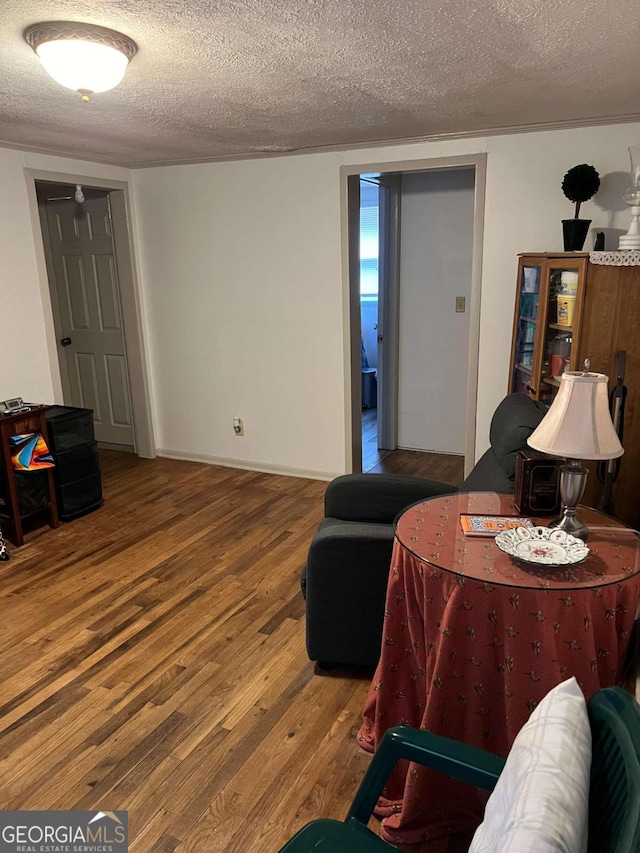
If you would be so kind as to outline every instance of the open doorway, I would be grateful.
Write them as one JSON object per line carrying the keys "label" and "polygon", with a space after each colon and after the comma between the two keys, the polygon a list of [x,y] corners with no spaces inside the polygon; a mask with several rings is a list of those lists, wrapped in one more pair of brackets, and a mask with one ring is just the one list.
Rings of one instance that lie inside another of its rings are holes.
{"label": "open doorway", "polygon": [[362,471],[370,471],[377,462],[379,454],[378,380],[380,379],[380,396],[382,396],[382,371],[378,369],[378,342],[380,279],[380,209],[381,191],[379,174],[360,174],[359,181],[360,194],[359,211],[359,274],[361,341],[361,388],[362,410]]}
{"label": "open doorway", "polygon": [[357,177],[357,191],[353,174],[348,176],[349,234],[355,235],[354,197],[357,193],[357,235],[349,244],[351,334],[358,337],[350,345],[352,361],[358,352],[357,372],[352,364],[352,406],[353,470],[406,473],[458,483],[473,464],[475,444],[475,394],[477,382],[477,342],[479,319],[479,281],[485,158],[479,157],[465,163],[450,161],[425,162],[426,168],[404,167],[402,172],[364,170]]}

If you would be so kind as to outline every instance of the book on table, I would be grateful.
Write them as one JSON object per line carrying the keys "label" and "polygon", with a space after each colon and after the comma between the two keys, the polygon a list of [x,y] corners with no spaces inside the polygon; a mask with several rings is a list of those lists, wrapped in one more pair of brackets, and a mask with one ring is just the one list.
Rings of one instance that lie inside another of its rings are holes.
{"label": "book on table", "polygon": [[534,526],[531,520],[525,517],[464,513],[460,515],[460,521],[463,532],[465,536],[495,536],[503,531],[519,527],[524,527],[531,528]]}

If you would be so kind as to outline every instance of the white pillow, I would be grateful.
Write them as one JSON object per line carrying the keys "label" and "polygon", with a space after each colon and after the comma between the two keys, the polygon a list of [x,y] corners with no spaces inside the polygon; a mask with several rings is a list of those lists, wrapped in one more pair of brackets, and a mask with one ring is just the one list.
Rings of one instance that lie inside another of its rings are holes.
{"label": "white pillow", "polygon": [[535,709],[515,740],[497,784],[486,805],[483,822],[475,833],[468,853],[585,853],[587,848],[589,783],[592,741],[585,699],[574,677],[552,689]]}

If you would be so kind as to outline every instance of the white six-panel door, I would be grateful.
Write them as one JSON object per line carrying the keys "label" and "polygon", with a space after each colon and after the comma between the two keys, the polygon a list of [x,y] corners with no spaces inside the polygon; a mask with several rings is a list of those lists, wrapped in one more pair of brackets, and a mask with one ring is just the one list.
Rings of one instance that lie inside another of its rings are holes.
{"label": "white six-panel door", "polygon": [[78,204],[72,199],[47,199],[45,203],[54,277],[53,288],[57,296],[59,311],[58,345],[60,357],[65,360],[71,399],[64,401],[71,405],[93,409],[96,439],[101,442],[132,446],[134,442],[131,407],[118,284],[117,265],[114,251],[108,192],[89,191],[83,204]]}

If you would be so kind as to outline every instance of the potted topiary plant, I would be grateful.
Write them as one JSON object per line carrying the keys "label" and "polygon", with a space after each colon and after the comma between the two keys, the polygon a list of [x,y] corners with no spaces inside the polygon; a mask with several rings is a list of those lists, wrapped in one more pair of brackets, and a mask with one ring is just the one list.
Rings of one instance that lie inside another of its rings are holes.
{"label": "potted topiary plant", "polygon": [[579,219],[579,215],[581,204],[592,198],[598,190],[600,185],[599,174],[593,166],[586,164],[579,164],[568,170],[565,175],[562,182],[562,191],[569,200],[575,203],[574,219],[562,220],[563,227],[564,251],[581,251],[592,220]]}

